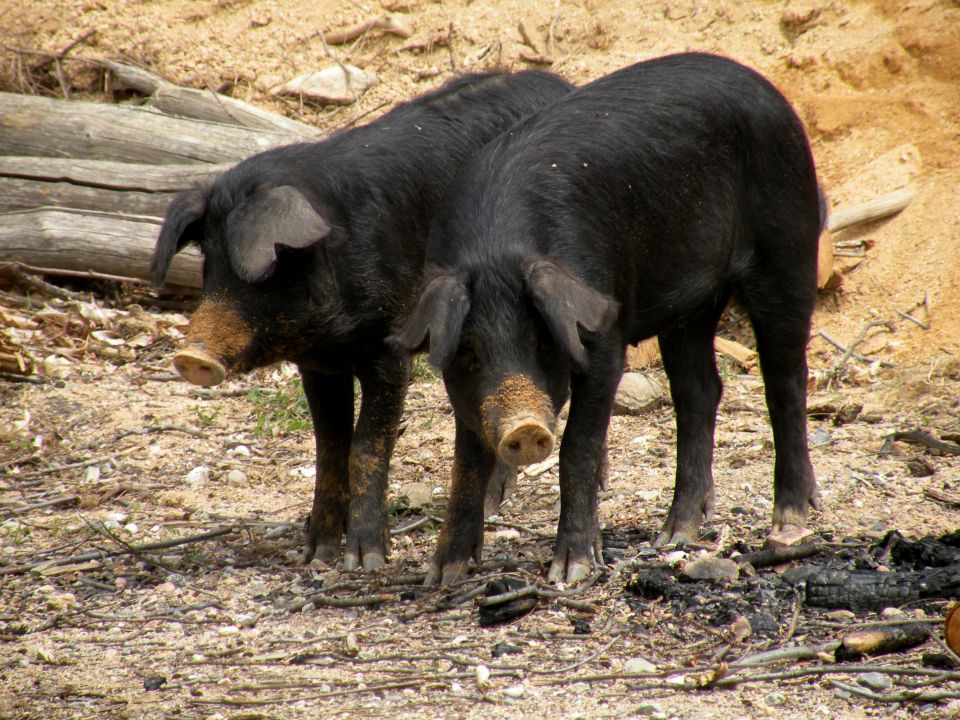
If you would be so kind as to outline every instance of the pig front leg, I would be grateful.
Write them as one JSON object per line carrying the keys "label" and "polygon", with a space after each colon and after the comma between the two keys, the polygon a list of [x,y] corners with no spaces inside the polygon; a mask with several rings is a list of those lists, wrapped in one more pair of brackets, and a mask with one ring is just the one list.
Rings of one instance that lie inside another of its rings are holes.
{"label": "pig front leg", "polygon": [[548,578],[552,582],[575,583],[587,577],[594,566],[602,562],[602,544],[597,511],[597,496],[599,488],[606,482],[607,468],[606,437],[615,394],[623,369],[623,364],[616,353],[596,354],[587,373],[572,376],[569,414],[561,445],[559,469],[561,498],[561,508],[556,544]]}
{"label": "pig front leg", "polygon": [[345,527],[350,495],[348,475],[348,461],[353,429],[353,408],[354,404],[353,377],[351,373],[324,374],[300,368],[304,392],[311,412],[316,445],[316,478],[312,510],[307,522],[303,560],[308,563],[315,557],[328,563],[339,554],[341,538]]}
{"label": "pig front leg", "polygon": [[349,456],[349,477],[350,501],[347,522],[347,534],[342,566],[346,570],[372,570],[383,566],[386,560],[388,530],[386,512],[386,489],[389,464],[396,440],[409,377],[409,364],[407,360],[388,353],[382,353],[356,369],[362,392],[360,409]]}
{"label": "pig front leg", "polygon": [[[501,466],[492,450],[457,417],[456,426],[454,466],[449,501],[433,562],[425,578],[425,585],[451,584],[466,574],[468,562],[471,556],[479,563],[483,542],[484,504],[487,484],[496,466]],[[516,470],[511,468],[515,479]]]}

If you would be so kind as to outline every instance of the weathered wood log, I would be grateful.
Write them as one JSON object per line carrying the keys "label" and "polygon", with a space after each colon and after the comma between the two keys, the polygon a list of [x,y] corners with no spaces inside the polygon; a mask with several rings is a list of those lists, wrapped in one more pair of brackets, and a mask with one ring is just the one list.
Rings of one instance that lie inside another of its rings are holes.
{"label": "weathered wood log", "polygon": [[897,213],[904,209],[916,195],[916,189],[912,187],[906,187],[861,204],[841,209],[831,213],[828,222],[828,230],[832,233],[856,224],[881,219]]}
{"label": "weathered wood log", "polygon": [[806,578],[806,601],[808,605],[831,608],[847,608],[855,611],[876,610],[929,598],[952,598],[960,595],[960,563],[948,566],[913,572],[891,572],[832,570],[816,571]]}
{"label": "weathered wood log", "polygon": [[115,87],[130,89],[147,96],[145,104],[169,115],[239,126],[250,130],[274,132],[307,138],[320,138],[323,133],[317,128],[262,109],[248,103],[212,91],[181,87],[145,70],[113,61],[103,63],[110,70]]}
{"label": "weathered wood log", "polygon": [[176,193],[194,186],[199,181],[228,168],[230,164],[149,165],[103,161],[13,156],[0,156],[0,211],[56,206],[137,215],[162,217],[169,202]]}
{"label": "weathered wood log", "polygon": [[23,155],[80,158],[153,164],[212,163],[233,162],[271,147],[302,140],[303,135],[260,130],[253,131],[226,124],[171,117],[150,109],[75,101],[68,101],[0,92],[0,155]]}
{"label": "weathered wood log", "polygon": [[[49,274],[56,275],[60,271],[88,271],[144,280],[150,280],[150,264],[160,222],[157,218],[122,215],[115,213],[70,210],[66,208],[50,208],[0,214],[0,262],[17,262],[47,269]],[[176,255],[167,276],[167,285],[195,289],[201,287],[201,267],[199,253],[192,247]]]}
{"label": "weathered wood log", "polygon": [[908,623],[906,624],[883,626],[851,633],[845,637],[835,651],[835,659],[842,662],[856,659],[865,655],[873,656],[895,652],[913,647],[923,643],[929,638],[931,632],[930,625],[923,623]]}

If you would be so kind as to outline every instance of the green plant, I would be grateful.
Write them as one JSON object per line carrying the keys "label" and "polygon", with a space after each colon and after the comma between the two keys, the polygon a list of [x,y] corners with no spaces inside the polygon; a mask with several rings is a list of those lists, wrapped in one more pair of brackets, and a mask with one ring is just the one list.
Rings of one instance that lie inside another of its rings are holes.
{"label": "green plant", "polygon": [[194,411],[198,418],[201,426],[208,427],[215,425],[219,415],[219,408],[206,408],[200,405],[195,405]]}
{"label": "green plant", "polygon": [[309,409],[303,392],[300,377],[293,377],[274,391],[252,390],[246,395],[254,406],[255,427],[253,431],[256,436],[271,436],[309,429],[312,427]]}
{"label": "green plant", "polygon": [[428,355],[422,354],[414,357],[412,361],[411,374],[411,378],[416,381],[434,380],[440,377],[438,373],[428,362]]}

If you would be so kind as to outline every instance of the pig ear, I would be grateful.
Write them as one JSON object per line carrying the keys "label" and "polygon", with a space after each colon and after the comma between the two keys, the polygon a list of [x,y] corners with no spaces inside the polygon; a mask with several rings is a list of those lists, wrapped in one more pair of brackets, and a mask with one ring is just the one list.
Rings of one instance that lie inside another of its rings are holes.
{"label": "pig ear", "polygon": [[572,361],[576,369],[582,372],[586,370],[589,364],[586,351],[580,339],[579,327],[591,333],[603,332],[611,326],[616,316],[617,302],[588,286],[563,268],[549,261],[539,260],[531,263],[525,268],[524,275],[525,283],[534,303],[546,322],[556,342]]}
{"label": "pig ear", "polygon": [[233,268],[241,278],[252,283],[262,282],[274,272],[277,258],[276,245],[297,249],[308,248],[330,234],[331,227],[302,193],[292,186],[277,186],[257,193],[234,209],[228,216],[226,230],[230,240],[229,251]]}
{"label": "pig ear", "polygon": [[151,265],[151,273],[154,285],[161,286],[174,256],[189,243],[198,241],[195,225],[205,214],[207,205],[208,191],[207,187],[198,187],[175,196],[169,205],[155,247]]}
{"label": "pig ear", "polygon": [[469,295],[463,282],[454,275],[439,275],[427,284],[414,310],[401,328],[387,339],[387,343],[400,353],[412,354],[423,350],[425,344],[429,341],[429,362],[437,368],[442,368],[450,362],[459,344],[463,322],[470,308]]}

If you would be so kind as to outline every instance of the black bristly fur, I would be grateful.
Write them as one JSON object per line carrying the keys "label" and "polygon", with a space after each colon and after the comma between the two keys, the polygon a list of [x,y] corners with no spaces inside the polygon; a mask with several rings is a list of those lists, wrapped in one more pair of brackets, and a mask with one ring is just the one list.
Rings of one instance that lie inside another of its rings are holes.
{"label": "black bristly fur", "polygon": [[[386,553],[386,515],[384,499],[387,465],[395,439],[407,383],[408,361],[383,344],[389,329],[413,306],[420,283],[427,232],[435,210],[461,168],[484,145],[524,117],[569,92],[573,86],[549,72],[531,71],[461,76],[430,93],[399,106],[368,125],[346,130],[320,142],[303,143],[272,149],[249,158],[205,184],[178,197],[170,206],[154,252],[153,275],[161,283],[176,252],[193,242],[203,254],[203,296],[230,310],[253,335],[249,345],[222,362],[230,371],[243,371],[281,359],[298,363],[312,414],[317,445],[317,487],[307,535],[306,556],[335,554],[345,525],[347,533],[346,565],[369,564]],[[353,421],[353,376],[359,378],[363,398],[355,429]],[[283,207],[295,207],[301,222],[291,226]],[[264,212],[253,220],[244,214],[252,207]],[[292,188],[296,194],[274,195],[282,187]]]}
{"label": "black bristly fur", "polygon": [[[730,295],[737,295],[753,322],[776,445],[774,526],[803,523],[817,493],[806,445],[805,406],[805,350],[816,293],[817,243],[825,212],[803,126],[783,96],[760,75],[732,61],[704,54],[681,54],[632,65],[580,88],[524,121],[482,151],[459,178],[432,229],[426,260],[439,271],[458,275],[469,290],[470,311],[463,321],[461,348],[443,370],[449,396],[472,457],[459,462],[483,466],[494,449],[484,445],[480,406],[508,374],[526,374],[557,402],[571,388],[570,413],[560,452],[561,514],[552,577],[575,576],[596,559],[596,488],[602,475],[606,430],[627,344],[658,335],[677,415],[678,457],[675,498],[659,542],[695,539],[698,526],[714,505],[711,463],[715,417],[721,389],[713,358],[713,334]],[[571,302],[570,290],[532,291],[522,276],[544,259],[619,309],[610,323],[556,322],[557,310]],[[437,553],[435,576],[452,579],[473,549],[456,537],[473,538],[480,511],[452,496],[446,534]]]}

